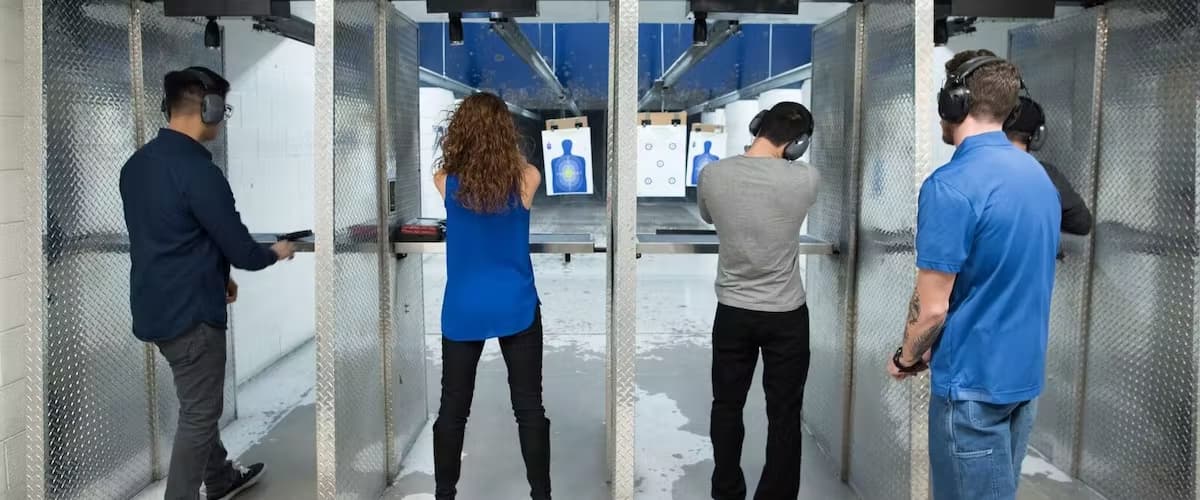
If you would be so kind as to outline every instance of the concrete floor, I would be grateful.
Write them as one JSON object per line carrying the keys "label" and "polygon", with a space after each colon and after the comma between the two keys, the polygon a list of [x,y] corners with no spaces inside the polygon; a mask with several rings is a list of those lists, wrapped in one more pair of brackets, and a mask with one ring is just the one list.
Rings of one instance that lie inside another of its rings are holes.
{"label": "concrete floor", "polygon": [[[711,390],[708,381],[711,350],[709,335],[715,303],[712,287],[716,256],[645,256],[639,260],[638,305],[637,499],[642,500],[694,500],[708,498],[711,450],[707,434]],[[544,392],[553,432],[553,476],[556,498],[568,500],[608,499],[605,464],[604,391],[605,316],[605,257],[576,255],[569,264],[560,256],[534,256],[547,336],[544,366]],[[244,462],[267,461],[270,470],[263,483],[240,499],[307,499],[315,497],[315,417],[312,394],[314,350],[311,343],[241,387],[239,393],[239,419],[223,432],[228,449]],[[462,500],[528,498],[505,381],[505,368],[494,341],[486,349],[478,371],[476,395],[468,429],[460,491]],[[445,277],[444,257],[425,256],[426,338],[430,409],[436,411],[441,364],[439,343],[441,295]],[[1100,498],[1032,453],[1026,461],[1020,500],[1079,500]],[[401,473],[384,497],[389,500],[433,500],[431,434],[428,425],[408,454]],[[603,206],[589,200],[562,202],[552,210],[535,211],[534,232],[592,232],[603,242]],[[801,498],[838,500],[857,498],[852,490],[838,480],[829,460],[807,438]],[[756,382],[746,409],[747,434],[743,462],[751,492],[762,465],[764,442],[765,419],[761,388]],[[659,227],[702,227],[691,204],[643,203],[639,231],[650,232]],[[138,499],[161,498],[161,484],[150,487]]]}

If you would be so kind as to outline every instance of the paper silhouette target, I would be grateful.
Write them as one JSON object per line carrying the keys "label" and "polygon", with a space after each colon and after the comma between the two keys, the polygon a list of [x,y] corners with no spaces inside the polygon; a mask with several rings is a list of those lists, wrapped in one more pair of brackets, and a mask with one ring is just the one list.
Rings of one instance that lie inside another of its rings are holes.
{"label": "paper silhouette target", "polygon": [[590,128],[586,127],[545,130],[542,133],[544,152],[544,164],[546,192],[548,196],[571,195],[586,195],[593,194],[594,190]]}
{"label": "paper silhouette target", "polygon": [[696,187],[700,181],[700,174],[708,164],[719,160],[725,152],[725,132],[692,131],[688,143],[688,187]]}

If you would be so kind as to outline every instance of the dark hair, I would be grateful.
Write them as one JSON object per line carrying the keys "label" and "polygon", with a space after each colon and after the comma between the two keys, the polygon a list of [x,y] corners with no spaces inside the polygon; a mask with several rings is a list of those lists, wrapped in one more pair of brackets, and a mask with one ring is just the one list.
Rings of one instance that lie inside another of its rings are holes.
{"label": "dark hair", "polygon": [[1041,107],[1037,102],[1030,98],[1025,96],[1020,96],[1019,99],[1020,104],[1018,112],[1014,120],[1006,124],[1004,130],[1010,139],[1028,144],[1031,140],[1033,134],[1039,127],[1045,124],[1045,116]]}
{"label": "dark hair", "polygon": [[799,103],[787,101],[776,104],[763,116],[757,135],[765,138],[777,146],[785,145],[806,135],[811,135],[814,127],[812,116],[808,109]]}
{"label": "dark hair", "polygon": [[476,93],[464,99],[451,116],[440,145],[442,153],[436,164],[436,169],[448,175],[456,176],[459,183],[454,196],[464,207],[478,213],[503,213],[513,205],[513,195],[521,192],[526,161],[520,150],[520,136],[505,102],[496,95],[488,93]]}
{"label": "dark hair", "polygon": [[[974,70],[967,79],[966,84],[971,93],[969,115],[1003,122],[1017,106],[1021,82],[1019,71],[1016,66],[1006,60],[985,65]],[[948,75],[954,73],[966,62],[977,57],[997,57],[995,53],[984,49],[960,52],[944,65]]]}
{"label": "dark hair", "polygon": [[230,83],[219,74],[205,67],[193,66],[182,70],[169,72],[164,76],[163,83],[164,100],[167,110],[177,110],[187,106],[194,106],[198,107],[206,89],[205,76],[208,80],[208,92],[215,93],[225,97],[230,90]]}

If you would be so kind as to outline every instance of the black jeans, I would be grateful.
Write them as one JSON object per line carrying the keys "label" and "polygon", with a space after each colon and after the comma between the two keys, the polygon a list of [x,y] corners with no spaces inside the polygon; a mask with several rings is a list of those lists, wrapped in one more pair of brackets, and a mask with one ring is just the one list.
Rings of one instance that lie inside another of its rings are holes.
{"label": "black jeans", "polygon": [[794,311],[780,313],[752,311],[718,304],[713,328],[713,354],[712,375],[713,399],[710,434],[713,445],[715,466],[712,478],[712,497],[717,500],[744,500],[748,492],[740,463],[744,435],[743,410],[761,349],[764,364],[763,383],[768,421],[766,460],[754,499],[759,500],[792,500],[798,497],[801,469],[801,413],[804,390],[810,359],[808,310],[805,305]]}
{"label": "black jeans", "polygon": [[234,481],[234,471],[219,436],[219,420],[223,410],[226,361],[226,336],[224,330],[201,324],[177,338],[156,343],[160,352],[170,364],[179,403],[179,421],[172,449],[165,495],[165,500],[196,500],[199,496],[199,489],[203,480],[208,492],[225,492]]}
{"label": "black jeans", "polygon": [[[543,333],[539,309],[531,326],[520,333],[498,339],[508,371],[508,381],[513,409],[518,428],[519,442],[531,490],[531,498],[535,500],[550,500],[550,421],[546,418],[542,400],[542,363]],[[456,485],[460,477],[461,459],[466,425],[472,403],[477,365],[484,345],[483,341],[457,342],[442,337],[443,363],[441,405],[434,427],[435,496],[437,500],[453,500],[457,494]]]}

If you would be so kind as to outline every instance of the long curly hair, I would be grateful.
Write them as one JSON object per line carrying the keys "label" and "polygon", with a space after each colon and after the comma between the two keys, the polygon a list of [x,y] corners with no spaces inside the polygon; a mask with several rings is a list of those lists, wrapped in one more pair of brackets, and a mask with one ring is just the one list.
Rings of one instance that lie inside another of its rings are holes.
{"label": "long curly hair", "polygon": [[513,195],[521,192],[525,159],[519,148],[520,137],[505,103],[498,96],[488,93],[478,93],[465,98],[451,116],[441,143],[442,154],[436,165],[438,172],[457,177],[458,186],[454,196],[463,207],[479,213],[503,213],[513,205]]}

